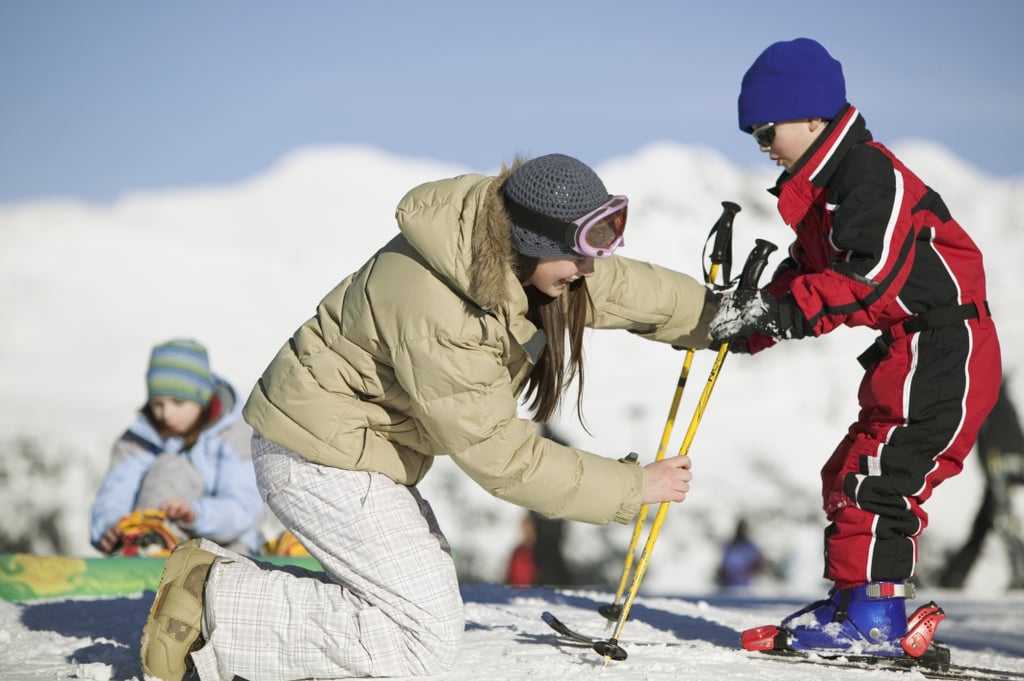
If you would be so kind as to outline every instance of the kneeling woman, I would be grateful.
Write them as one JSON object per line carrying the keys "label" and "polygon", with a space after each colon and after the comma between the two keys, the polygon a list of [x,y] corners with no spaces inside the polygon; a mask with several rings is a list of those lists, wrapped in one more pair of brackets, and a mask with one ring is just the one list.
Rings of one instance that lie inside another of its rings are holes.
{"label": "kneeling woman", "polygon": [[271,571],[203,542],[177,549],[170,558],[142,640],[145,673],[164,679],[180,679],[189,654],[203,679],[282,679],[430,675],[453,667],[464,625],[459,586],[447,543],[416,487],[436,456],[450,456],[461,470],[494,496],[550,516],[598,524],[631,521],[642,504],[684,500],[691,478],[689,457],[670,457],[643,467],[560,444],[540,436],[533,423],[516,416],[520,396],[529,401],[539,423],[556,411],[565,388],[575,377],[583,390],[582,342],[584,327],[628,330],[641,337],[685,347],[707,347],[707,325],[716,308],[704,285],[686,275],[612,254],[622,244],[628,200],[611,194],[591,168],[573,158],[555,153],[512,165],[495,177],[468,175],[428,183],[412,189],[396,208],[400,233],[323,299],[316,312],[281,348],[250,395],[244,415],[254,429],[253,453],[260,489],[270,507],[324,568],[324,579]]}

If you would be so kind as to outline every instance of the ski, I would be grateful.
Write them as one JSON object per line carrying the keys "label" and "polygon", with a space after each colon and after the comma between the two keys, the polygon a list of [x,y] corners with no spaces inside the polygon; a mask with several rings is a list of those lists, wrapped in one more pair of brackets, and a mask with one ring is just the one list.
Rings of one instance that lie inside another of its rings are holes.
{"label": "ski", "polygon": [[[953,681],[1024,681],[1024,672],[942,662],[943,668],[929,666],[930,656],[923,661],[909,656],[894,658],[860,655],[844,655],[828,656],[818,653],[812,654],[789,649],[777,649],[750,654],[752,658],[781,663],[800,664],[813,664],[828,668],[844,668],[901,672],[916,671],[926,678]],[[589,647],[604,655],[606,651],[621,651],[621,656],[609,655],[616,660],[625,660],[625,650],[608,640],[589,636],[570,628],[550,612],[544,611],[541,618],[554,631],[572,643],[582,647]]]}
{"label": "ski", "polygon": [[819,653],[811,654],[790,650],[774,650],[754,654],[753,658],[793,664],[811,664],[829,668],[843,668],[903,672],[914,671],[929,679],[957,681],[1017,681],[1024,680],[1024,672],[949,663],[945,669],[931,667],[910,657],[890,658],[860,655],[825,656]]}
{"label": "ski", "polygon": [[744,650],[763,654],[765,658],[789,662],[817,664],[824,666],[890,670],[899,672],[914,671],[928,678],[970,681],[1008,681],[1012,679],[1024,680],[1024,672],[951,664],[949,647],[933,638],[938,625],[946,616],[942,609],[933,601],[918,608],[908,619],[906,634],[900,638],[896,655],[856,653],[837,649],[812,651],[795,649],[792,645],[792,634],[783,626],[767,625],[746,630],[741,633],[741,646]]}

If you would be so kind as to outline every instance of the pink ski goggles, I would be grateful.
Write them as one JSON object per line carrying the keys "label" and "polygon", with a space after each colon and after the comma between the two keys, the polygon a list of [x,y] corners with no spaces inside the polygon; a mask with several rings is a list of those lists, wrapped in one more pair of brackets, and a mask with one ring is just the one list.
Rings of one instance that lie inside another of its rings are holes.
{"label": "pink ski goggles", "polygon": [[509,197],[505,197],[506,205],[514,222],[522,228],[541,235],[563,246],[567,250],[581,257],[608,258],[624,243],[623,236],[627,218],[628,198],[623,195],[613,195],[599,207],[575,220],[568,222],[540,213],[517,203]]}
{"label": "pink ski goggles", "polygon": [[572,240],[567,242],[574,251],[586,257],[601,258],[609,258],[624,242],[624,231],[626,224],[628,209],[628,198],[624,195],[614,195],[604,204],[593,211],[571,222],[575,229]]}

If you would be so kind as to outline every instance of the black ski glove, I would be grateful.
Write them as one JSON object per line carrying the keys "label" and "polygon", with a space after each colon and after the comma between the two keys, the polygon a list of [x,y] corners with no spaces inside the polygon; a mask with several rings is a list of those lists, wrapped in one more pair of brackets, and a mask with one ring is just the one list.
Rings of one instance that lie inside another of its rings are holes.
{"label": "black ski glove", "polygon": [[[735,354],[750,354],[749,337],[736,336],[728,340],[728,352]],[[725,341],[713,341],[709,347],[716,352],[720,350],[721,346]]]}
{"label": "black ski glove", "polygon": [[[762,290],[752,290],[740,289],[724,296],[715,316],[711,321],[709,331],[714,342],[730,341],[735,338],[745,340],[753,333],[757,332],[778,339],[792,339],[801,338],[807,335],[810,326],[792,297],[787,295],[779,299]],[[742,352],[741,347],[736,350]]]}

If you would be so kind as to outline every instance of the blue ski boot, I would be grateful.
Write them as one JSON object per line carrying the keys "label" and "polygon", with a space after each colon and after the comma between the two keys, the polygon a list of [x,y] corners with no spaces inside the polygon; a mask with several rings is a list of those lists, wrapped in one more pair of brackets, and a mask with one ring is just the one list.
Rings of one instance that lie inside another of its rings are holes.
{"label": "blue ski boot", "polygon": [[785,618],[780,626],[789,634],[789,647],[795,650],[812,651],[843,651],[872,654],[895,658],[904,654],[899,642],[906,633],[907,623],[905,599],[913,596],[913,588],[900,583],[884,582],[874,582],[848,589],[833,588],[827,599],[813,603]]}
{"label": "blue ski boot", "polygon": [[827,599],[815,602],[788,616],[777,626],[771,625],[744,631],[741,638],[743,649],[765,652],[790,652],[834,655],[897,658],[921,658],[931,647],[935,630],[945,615],[937,605],[930,603],[918,609],[908,621],[905,604],[906,599],[914,597],[914,586],[898,582],[873,582],[847,589],[832,588]]}

